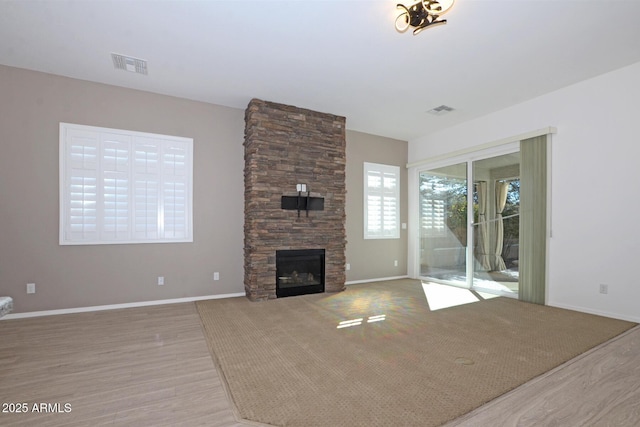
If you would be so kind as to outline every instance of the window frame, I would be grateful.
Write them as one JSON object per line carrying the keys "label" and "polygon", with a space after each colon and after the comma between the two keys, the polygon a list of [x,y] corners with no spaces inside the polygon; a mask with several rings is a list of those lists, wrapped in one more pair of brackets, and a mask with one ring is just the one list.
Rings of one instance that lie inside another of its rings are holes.
{"label": "window frame", "polygon": [[[193,138],[182,137],[67,123],[61,122],[59,138],[59,245],[135,244],[152,243],[174,243],[193,242]],[[74,197],[72,189],[73,182],[87,177],[95,191],[83,188]],[[93,206],[85,211],[93,213],[76,215],[80,223],[72,221],[72,211],[85,210],[84,205]],[[149,153],[145,150],[153,151],[153,168],[147,167],[143,157]],[[152,195],[147,195],[146,188],[151,185],[156,186]],[[115,190],[106,182],[117,182]],[[118,193],[118,185],[122,185],[123,194]],[[86,201],[85,194],[92,196],[91,200]],[[84,151],[92,151],[92,155],[86,155]],[[89,221],[94,222],[84,230]]]}
{"label": "window frame", "polygon": [[[401,179],[399,166],[374,163],[364,162],[363,167],[363,225],[364,239],[400,239],[400,191]],[[373,193],[379,193],[374,195],[381,197],[379,212],[381,226],[379,231],[372,231],[369,226],[369,214],[372,207],[369,202],[369,196]],[[393,218],[395,225],[392,229],[385,228],[385,198],[391,198],[395,200]],[[379,192],[373,191],[369,185],[369,174],[372,172],[382,174],[382,187]],[[384,191],[384,174],[393,175],[396,184],[393,191]]]}

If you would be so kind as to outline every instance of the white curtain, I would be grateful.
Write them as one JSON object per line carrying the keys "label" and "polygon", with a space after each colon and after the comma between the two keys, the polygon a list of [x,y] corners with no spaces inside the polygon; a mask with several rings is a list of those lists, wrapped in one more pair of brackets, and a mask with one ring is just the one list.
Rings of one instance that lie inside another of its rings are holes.
{"label": "white curtain", "polygon": [[502,213],[506,204],[507,194],[509,186],[509,182],[496,181],[495,185],[496,203],[495,239],[495,248],[492,269],[495,271],[499,271],[506,270],[506,266],[501,255],[503,248],[504,227],[503,224]]}
{"label": "white curtain", "polygon": [[478,227],[476,232],[477,239],[476,254],[476,258],[479,268],[485,271],[491,270],[490,253],[488,230],[488,224],[486,220],[487,181],[480,181],[476,183],[476,191],[478,199]]}

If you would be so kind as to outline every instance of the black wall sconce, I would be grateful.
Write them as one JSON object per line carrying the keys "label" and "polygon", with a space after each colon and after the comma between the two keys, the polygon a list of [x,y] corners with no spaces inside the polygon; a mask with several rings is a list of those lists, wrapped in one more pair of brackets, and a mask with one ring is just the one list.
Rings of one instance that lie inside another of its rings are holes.
{"label": "black wall sconce", "polygon": [[307,189],[306,184],[297,184],[296,188],[298,193],[298,196],[282,196],[281,201],[281,208],[287,210],[298,210],[298,217],[300,217],[300,211],[305,211],[307,218],[309,210],[324,210],[324,198],[320,197],[311,197],[310,193]]}
{"label": "black wall sconce", "polygon": [[414,28],[413,34],[416,35],[427,27],[445,24],[447,20],[439,20],[439,16],[449,11],[453,5],[454,0],[421,0],[408,7],[401,4],[397,4],[397,8],[402,10],[401,14],[396,18],[395,25],[397,31],[404,32],[410,27]]}

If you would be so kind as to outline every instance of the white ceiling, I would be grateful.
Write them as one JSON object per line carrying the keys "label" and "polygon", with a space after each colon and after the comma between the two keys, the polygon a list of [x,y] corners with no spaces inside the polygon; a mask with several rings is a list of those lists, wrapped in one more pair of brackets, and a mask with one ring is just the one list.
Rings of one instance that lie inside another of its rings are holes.
{"label": "white ceiling", "polygon": [[[185,1],[101,0],[68,1],[0,0],[0,64],[245,109],[252,97],[344,116],[350,129],[406,140],[496,111],[589,78],[640,61],[640,0],[458,0],[445,16],[448,24],[427,29],[418,35],[397,32],[394,27],[398,0]],[[148,60],[148,76],[116,70],[109,55],[113,52]],[[431,116],[425,112],[444,103],[457,110],[444,116]]]}

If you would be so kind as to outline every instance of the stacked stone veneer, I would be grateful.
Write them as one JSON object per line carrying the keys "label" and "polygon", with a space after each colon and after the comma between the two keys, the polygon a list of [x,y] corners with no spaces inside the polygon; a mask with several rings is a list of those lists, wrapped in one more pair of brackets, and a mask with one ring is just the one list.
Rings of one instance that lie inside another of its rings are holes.
{"label": "stacked stone veneer", "polygon": [[[345,198],[346,194],[345,175],[346,162],[345,143],[345,118],[286,105],[252,99],[245,112],[245,203],[244,284],[247,297],[254,301],[276,298],[276,250],[315,249],[325,249],[325,292],[343,291],[345,282]],[[324,211],[301,212],[299,218],[296,210],[281,210],[281,199],[282,195],[295,196],[297,183],[306,184],[313,197],[324,197]]]}

